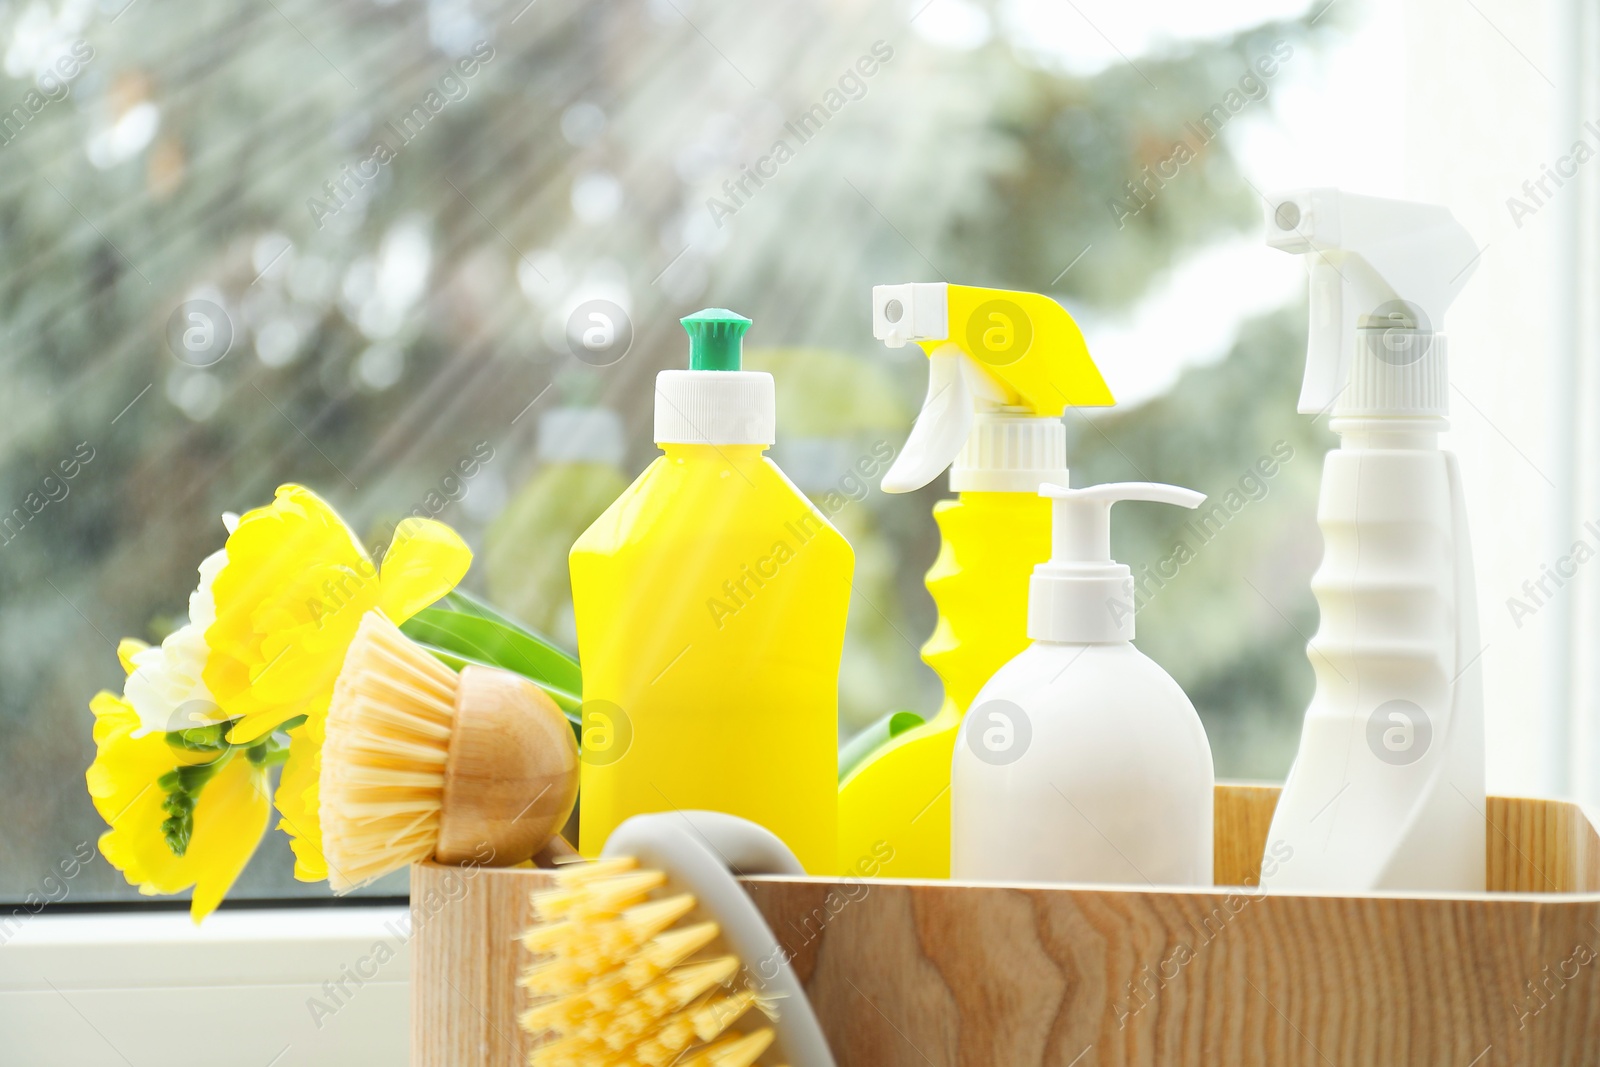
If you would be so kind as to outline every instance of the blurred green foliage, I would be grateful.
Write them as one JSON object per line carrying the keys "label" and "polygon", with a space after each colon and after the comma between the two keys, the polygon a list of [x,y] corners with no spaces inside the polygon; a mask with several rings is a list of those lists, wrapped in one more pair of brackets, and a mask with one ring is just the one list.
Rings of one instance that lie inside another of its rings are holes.
{"label": "blurred green foliage", "polygon": [[[102,830],[82,785],[92,753],[87,697],[121,682],[113,644],[123,633],[158,638],[181,617],[201,559],[223,541],[221,514],[263,504],[282,481],[311,484],[378,545],[397,517],[432,505],[460,461],[488,441],[496,456],[437,512],[480,548],[488,525],[535,473],[531,443],[540,412],[556,403],[603,403],[626,420],[630,477],[650,460],[651,378],[685,358],[677,317],[710,303],[753,317],[749,345],[828,350],[828,374],[786,373],[779,389],[822,410],[866,402],[902,421],[880,432],[898,447],[923,390],[922,361],[882,351],[866,326],[870,285],[923,278],[1047,291],[1078,308],[1127,309],[1173,264],[1210,241],[1253,225],[1257,203],[1224,134],[1121,227],[1109,205],[1276,41],[1311,50],[1335,21],[1275,23],[1219,40],[1182,42],[1086,78],[1046,69],[1004,32],[964,53],[919,38],[903,4],[862,0],[751,5],[701,0],[685,18],[676,5],[636,0],[547,0],[490,5],[457,0],[286,0],[99,8],[61,2],[0,5],[8,45],[0,111],[24,99],[41,69],[78,39],[93,47],[67,98],[40,109],[0,155],[0,513],[18,506],[84,441],[96,452],[68,490],[0,546],[0,899],[21,899],[51,865]],[[1075,483],[1140,475],[1218,491],[1283,439],[1296,457],[1140,617],[1141,643],[1189,687],[1211,730],[1220,774],[1284,771],[1310,680],[1300,647],[1312,624],[1313,488],[1325,439],[1292,413],[1301,342],[1296,320],[1276,317],[1248,327],[1227,359],[1187,374],[1166,399],[1073,422]],[[875,571],[873,603],[853,610],[857,725],[898,707],[933,710],[937,683],[916,654],[934,619],[921,579],[936,550],[935,487],[898,499],[873,491],[845,513]],[[719,227],[705,204],[880,41],[892,52],[853,99]],[[593,295],[617,299],[632,316],[633,348],[608,368],[579,363],[561,336],[567,312]],[[233,348],[210,368],[181,363],[167,346],[169,318],[192,297],[227,309]],[[1135,509],[1118,524],[1120,556],[1153,560],[1175,536],[1162,509]],[[319,892],[290,882],[287,850],[273,834],[233,896]],[[134,895],[100,859],[74,880],[74,900]],[[389,127],[421,106],[429,117],[408,141]],[[385,139],[393,160],[357,174]],[[1091,243],[1095,254],[1063,277],[1061,270]]]}

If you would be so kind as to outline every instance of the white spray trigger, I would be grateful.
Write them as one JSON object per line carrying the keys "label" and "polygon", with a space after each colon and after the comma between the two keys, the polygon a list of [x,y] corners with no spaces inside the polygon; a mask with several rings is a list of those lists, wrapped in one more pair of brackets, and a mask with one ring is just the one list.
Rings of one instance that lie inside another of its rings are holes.
{"label": "white spray trigger", "polygon": [[954,344],[945,344],[929,355],[929,382],[926,397],[903,449],[881,481],[882,491],[890,493],[912,492],[925,486],[952,464],[966,442],[974,420],[975,398],[996,404],[1004,397],[1001,389]]}
{"label": "white spray trigger", "polygon": [[1344,193],[1332,188],[1313,188],[1271,196],[1267,209],[1267,245],[1295,254],[1306,254],[1310,285],[1310,319],[1305,376],[1298,409],[1304,414],[1324,413],[1347,386],[1360,327],[1391,323],[1424,334],[1441,332],[1445,313],[1473,272],[1480,252],[1471,236],[1445,207]]}
{"label": "white spray trigger", "polygon": [[946,340],[948,333],[948,283],[905,283],[873,286],[873,335],[891,348],[901,348],[908,342],[939,341]]}

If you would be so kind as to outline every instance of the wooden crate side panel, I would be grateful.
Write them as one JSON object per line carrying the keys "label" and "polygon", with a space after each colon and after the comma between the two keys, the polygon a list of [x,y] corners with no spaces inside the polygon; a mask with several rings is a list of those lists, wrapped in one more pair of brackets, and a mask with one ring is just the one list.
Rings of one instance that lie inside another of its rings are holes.
{"label": "wooden crate side panel", "polygon": [[548,884],[548,877],[536,871],[444,867],[427,864],[411,868],[412,929],[412,1064],[416,1067],[485,1067],[492,1065],[523,1067],[534,1044],[516,1022],[527,1003],[517,980],[526,957],[517,938],[532,918],[528,902],[531,891]]}
{"label": "wooden crate side panel", "polygon": [[1259,876],[1271,821],[1281,789],[1277,786],[1241,783],[1218,783],[1214,790],[1214,884],[1220,886],[1246,886],[1259,884]]}
{"label": "wooden crate side panel", "polygon": [[[1231,1067],[1324,1067],[1328,1064],[1469,1064],[1495,1049],[1495,1062],[1591,1067],[1600,1038],[1600,963],[1573,953],[1577,945],[1597,947],[1600,902],[1462,901],[1103,892],[879,883],[835,913],[809,946],[788,946],[809,963],[802,975],[842,1067],[976,1067],[989,1064],[1134,1065],[1227,1064]],[[789,917],[823,908],[827,884],[766,880],[749,883],[752,895],[780,931]],[[1533,997],[1527,984],[1563,974],[1543,997]]]}
{"label": "wooden crate side panel", "polygon": [[1488,802],[1488,883],[1492,890],[1516,892],[1592,892],[1600,889],[1600,839],[1580,806],[1566,802],[1523,798],[1489,797]]}
{"label": "wooden crate side panel", "polygon": [[[1486,888],[1496,892],[1600,892],[1600,836],[1580,805],[1554,800],[1491,796],[1486,799]],[[1214,883],[1219,886],[1256,886],[1280,787],[1245,783],[1219,783],[1215,788]]]}
{"label": "wooden crate side panel", "polygon": [[[1508,1063],[1592,1067],[1600,1040],[1600,899],[1478,901],[1263,897],[1252,891],[1200,894],[753,878],[746,884],[793,959],[843,1067],[850,1065],[1060,1064],[1065,1067],[1207,1063],[1285,1065],[1449,1063]],[[549,876],[534,870],[453,869],[424,865],[413,869],[413,1063],[427,1067],[521,1065],[534,1042],[515,1023],[526,1002],[516,980],[526,959],[516,939],[532,918],[527,899]],[[1600,890],[1597,837],[1580,808],[1558,802],[1490,798],[1488,870],[1494,888]],[[1246,885],[1256,877],[1277,792],[1274,787],[1224,784],[1217,790],[1217,874]]]}

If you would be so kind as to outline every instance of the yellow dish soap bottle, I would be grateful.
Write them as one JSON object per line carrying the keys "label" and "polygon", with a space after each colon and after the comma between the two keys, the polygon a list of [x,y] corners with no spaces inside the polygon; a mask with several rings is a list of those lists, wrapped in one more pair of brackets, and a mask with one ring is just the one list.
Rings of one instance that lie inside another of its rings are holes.
{"label": "yellow dish soap bottle", "polygon": [[1029,646],[1026,625],[1029,582],[1034,567],[1050,558],[1051,504],[1038,495],[1041,484],[1067,484],[1065,414],[1066,406],[1109,406],[1114,400],[1067,310],[1044,295],[939,283],[913,283],[873,287],[874,335],[893,348],[916,342],[930,358],[927,397],[904,449],[881,483],[885,492],[910,492],[927,484],[949,466],[957,499],[941,501],[932,512],[942,535],[940,553],[925,579],[940,616],[921,654],[943,681],[944,701],[934,718],[897,736],[846,775],[839,785],[839,870],[847,875],[905,878],[950,877],[951,810],[950,785],[955,742],[969,704],[993,673]]}
{"label": "yellow dish soap bottle", "polygon": [[754,821],[781,837],[812,875],[833,872],[836,842],[838,677],[854,562],[851,545],[763,453],[775,440],[775,393],[772,375],[742,370],[742,338],[751,320],[722,309],[708,309],[682,319],[690,338],[690,370],[664,370],[655,383],[655,440],[664,451],[577,541],[569,554],[583,687],[580,852],[597,857],[615,826],[640,813],[694,809],[726,812]]}

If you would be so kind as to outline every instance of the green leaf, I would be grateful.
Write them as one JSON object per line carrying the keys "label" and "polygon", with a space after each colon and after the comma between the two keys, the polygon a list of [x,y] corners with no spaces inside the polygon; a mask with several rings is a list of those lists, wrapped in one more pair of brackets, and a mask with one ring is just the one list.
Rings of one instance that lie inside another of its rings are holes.
{"label": "green leaf", "polygon": [[840,749],[838,757],[838,776],[841,781],[858,766],[864,763],[886,744],[907,731],[923,724],[924,720],[919,714],[905,710],[899,710],[888,714],[865,728]]}
{"label": "green leaf", "polygon": [[434,607],[419,612],[400,627],[409,637],[484,664],[500,667],[524,675],[553,693],[560,692],[578,700],[582,690],[582,676],[576,660],[545,640],[505,622],[475,613],[461,612]]}
{"label": "green leaf", "polygon": [[547,646],[564,657],[576,663],[575,657],[526,623],[502,612],[493,606],[458,588],[439,600],[433,607],[481,617],[491,620]]}
{"label": "green leaf", "polygon": [[441,622],[456,627],[469,640],[476,641],[484,649],[487,657],[508,670],[539,670],[538,679],[574,693],[581,693],[584,684],[577,657],[534,629],[461,592],[452,592],[431,608],[425,608],[417,614],[426,621]]}

